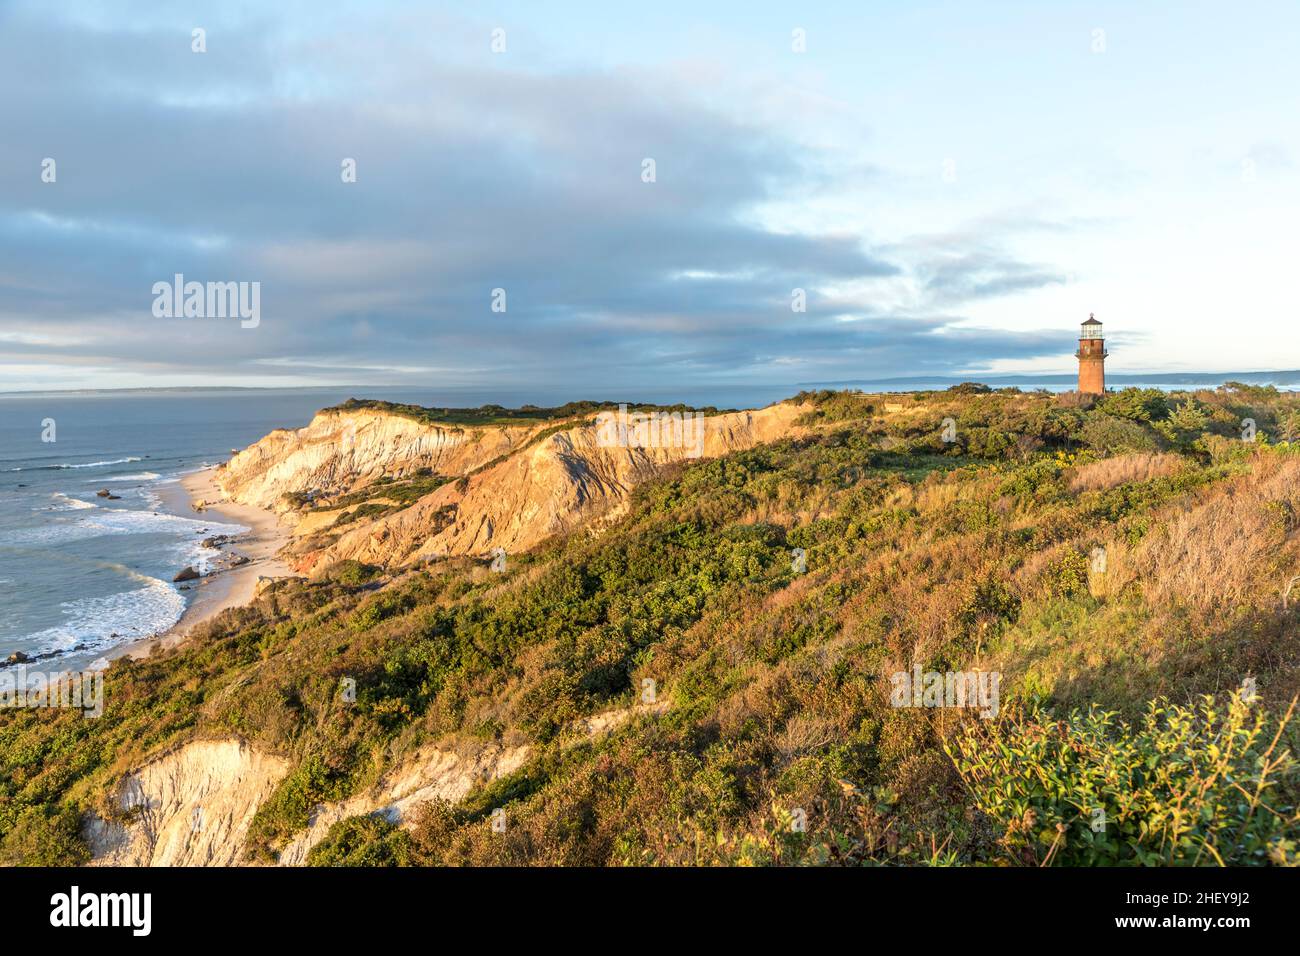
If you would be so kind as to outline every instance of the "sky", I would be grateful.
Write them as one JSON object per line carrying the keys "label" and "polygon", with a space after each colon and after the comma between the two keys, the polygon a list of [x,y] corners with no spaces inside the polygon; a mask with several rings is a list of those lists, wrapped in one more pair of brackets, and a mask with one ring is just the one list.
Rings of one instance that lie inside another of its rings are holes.
{"label": "sky", "polygon": [[[1092,312],[1105,323],[1112,373],[1300,369],[1293,257],[1300,196],[1299,5],[1287,2],[846,2],[464,3],[0,2],[0,389],[370,384],[572,389],[575,399],[613,388],[691,388],[701,383],[800,384],[904,376],[1071,372],[1079,324]],[[155,285],[183,280],[258,284],[256,325],[232,317],[158,315]]]}

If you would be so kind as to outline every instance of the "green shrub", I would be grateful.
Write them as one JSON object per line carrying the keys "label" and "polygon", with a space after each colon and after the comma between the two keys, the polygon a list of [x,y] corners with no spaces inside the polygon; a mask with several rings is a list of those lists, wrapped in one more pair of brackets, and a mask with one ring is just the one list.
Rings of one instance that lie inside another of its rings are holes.
{"label": "green shrub", "polygon": [[1256,865],[1283,861],[1297,822],[1294,802],[1298,765],[1287,749],[1278,746],[1292,710],[1278,720],[1234,695],[1224,710],[1208,695],[1192,708],[1153,700],[1136,727],[1094,707],[1061,720],[1035,706],[1006,708],[994,721],[969,720],[944,746],[973,796],[976,807],[1002,827],[1001,848],[1011,863],[1043,865]]}
{"label": "green shrub", "polygon": [[1107,394],[1098,405],[1098,410],[1105,414],[1137,422],[1153,422],[1161,420],[1168,416],[1169,408],[1166,394],[1158,389],[1125,388],[1125,389]]}
{"label": "green shrub", "polygon": [[1036,499],[1040,501],[1047,501],[1063,493],[1059,478],[1064,464],[1061,460],[1049,457],[1041,457],[1024,467],[1016,469],[1009,478],[1004,481],[1000,489],[1000,493],[1021,499]]}
{"label": "green shrub", "polygon": [[82,865],[90,860],[90,852],[80,835],[79,814],[69,804],[47,809],[36,807],[26,807],[19,813],[13,826],[0,842],[0,865],[51,866]]}
{"label": "green shrub", "polygon": [[323,802],[340,799],[347,794],[348,778],[330,765],[320,756],[313,755],[306,758],[278,785],[276,789],[258,809],[249,827],[249,845],[264,852],[278,841],[306,828],[315,807]]}
{"label": "green shrub", "polygon": [[402,828],[377,814],[346,818],[333,824],[325,837],[308,854],[307,865],[317,867],[384,867],[412,865],[410,837]]}
{"label": "green shrub", "polygon": [[392,512],[397,506],[383,504],[376,502],[368,502],[340,514],[336,519],[332,527],[336,528],[350,524],[360,520],[364,520],[376,518]]}
{"label": "green shrub", "polygon": [[1067,598],[1090,594],[1089,583],[1090,562],[1088,556],[1072,548],[1064,552],[1049,565],[1046,578],[1052,596]]}
{"label": "green shrub", "polygon": [[1210,417],[1194,398],[1188,397],[1170,413],[1169,417],[1155,426],[1170,442],[1177,449],[1183,452],[1193,450],[1209,424]]}
{"label": "green shrub", "polygon": [[347,586],[354,587],[368,582],[379,576],[382,572],[381,568],[350,559],[345,559],[330,566],[324,573],[324,578]]}
{"label": "green shrub", "polygon": [[384,591],[358,608],[349,621],[349,625],[352,630],[362,632],[367,631],[386,619],[409,610],[414,604],[409,595],[388,591]]}
{"label": "green shrub", "polygon": [[1086,446],[1104,456],[1118,455],[1127,453],[1156,451],[1158,442],[1149,430],[1133,421],[1104,414],[1093,414],[1088,417],[1080,432],[1080,438]]}

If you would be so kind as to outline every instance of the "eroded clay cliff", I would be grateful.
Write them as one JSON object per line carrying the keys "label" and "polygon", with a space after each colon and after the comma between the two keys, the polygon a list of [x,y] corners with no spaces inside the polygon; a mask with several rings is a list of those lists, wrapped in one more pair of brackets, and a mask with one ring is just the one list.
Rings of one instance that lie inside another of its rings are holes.
{"label": "eroded clay cliff", "polygon": [[157,757],[126,777],[120,785],[114,798],[125,820],[105,820],[94,815],[87,821],[85,833],[96,865],[127,866],[216,866],[237,864],[242,856],[249,826],[261,802],[272,792],[289,769],[287,760],[260,752],[237,739],[194,741]]}
{"label": "eroded clay cliff", "polygon": [[400,477],[424,469],[447,475],[461,475],[514,451],[546,425],[465,427],[431,424],[402,415],[366,410],[350,411],[332,410],[320,411],[306,427],[296,430],[278,429],[237,454],[218,471],[217,483],[232,500],[282,512],[293,507],[285,495],[317,493],[327,496],[356,491],[384,476]]}
{"label": "eroded clay cliff", "polygon": [[530,549],[551,536],[615,514],[634,487],[674,462],[716,457],[793,435],[806,406],[783,402],[760,410],[721,414],[688,422],[675,437],[634,428],[626,440],[610,441],[609,428],[593,420],[541,425],[455,429],[374,410],[321,412],[304,430],[276,432],[237,455],[217,478],[221,487],[233,500],[284,509],[311,491],[327,497],[356,492],[385,477],[401,477],[426,468],[449,482],[403,507],[332,530],[333,513],[289,511],[300,541],[291,549],[291,563],[301,572],[348,558],[392,568],[447,556],[487,555],[499,547],[509,553]]}

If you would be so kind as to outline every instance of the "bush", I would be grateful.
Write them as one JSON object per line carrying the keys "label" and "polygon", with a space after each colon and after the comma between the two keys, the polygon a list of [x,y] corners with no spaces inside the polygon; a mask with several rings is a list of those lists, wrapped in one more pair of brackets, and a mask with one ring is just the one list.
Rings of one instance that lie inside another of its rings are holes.
{"label": "bush", "polygon": [[1038,458],[1027,466],[1015,470],[1010,477],[1003,482],[999,490],[1003,494],[1022,499],[1050,500],[1060,491],[1059,478],[1062,467],[1061,459],[1049,458]]}
{"label": "bush", "polygon": [[1280,438],[1288,442],[1300,441],[1300,410],[1293,410],[1280,418],[1279,427]]}
{"label": "bush", "polygon": [[1172,412],[1166,420],[1156,423],[1156,427],[1179,451],[1189,451],[1195,448],[1197,441],[1201,438],[1209,423],[1209,417],[1196,401],[1189,397]]}
{"label": "bush", "polygon": [[349,587],[354,587],[368,582],[379,576],[382,572],[381,568],[350,559],[346,559],[329,566],[323,573],[323,579],[334,581]]}
{"label": "bush", "polygon": [[1194,708],[1152,701],[1137,727],[1118,720],[1114,713],[1093,709],[1058,720],[1045,710],[1008,708],[993,722],[970,721],[945,747],[980,809],[1004,829],[1001,845],[1011,862],[1041,865],[1254,865],[1285,861],[1297,818],[1290,798],[1297,783],[1297,761],[1278,744],[1295,705],[1278,721],[1233,695],[1225,712],[1208,695]]}
{"label": "bush", "polygon": [[1105,414],[1094,414],[1089,416],[1081,431],[1081,439],[1087,447],[1105,456],[1141,452],[1151,452],[1157,449],[1158,443],[1151,433],[1141,425],[1129,420]]}
{"label": "bush", "polygon": [[399,826],[390,822],[381,815],[367,815],[347,818],[335,823],[321,842],[310,851],[307,858],[307,865],[319,867],[356,867],[411,866],[411,837]]}
{"label": "bush", "polygon": [[305,828],[309,822],[312,811],[318,804],[345,796],[348,781],[319,756],[310,756],[286,777],[256,812],[249,831],[250,846],[262,849]]}
{"label": "bush", "polygon": [[1049,565],[1047,572],[1047,581],[1050,592],[1053,596],[1065,598],[1088,595],[1090,562],[1088,556],[1077,550],[1071,548],[1066,550]]}
{"label": "bush", "polygon": [[1138,422],[1154,422],[1166,418],[1170,411],[1165,393],[1157,389],[1126,388],[1106,395],[1099,404],[1099,411],[1112,416]]}
{"label": "bush", "polygon": [[0,865],[53,866],[83,865],[90,860],[90,851],[80,836],[79,815],[73,807],[65,805],[48,812],[40,807],[27,807],[20,812],[14,825],[0,844]]}

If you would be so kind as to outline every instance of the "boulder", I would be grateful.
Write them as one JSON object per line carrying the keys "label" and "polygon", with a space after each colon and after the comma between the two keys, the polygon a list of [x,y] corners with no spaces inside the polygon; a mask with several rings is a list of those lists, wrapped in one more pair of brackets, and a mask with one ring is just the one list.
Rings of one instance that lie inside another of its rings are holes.
{"label": "boulder", "polygon": [[20,651],[14,651],[7,659],[8,663],[13,664],[19,664],[30,660],[29,656],[25,653]]}
{"label": "boulder", "polygon": [[200,577],[199,573],[191,566],[188,566],[174,576],[173,583],[177,583],[194,580]]}
{"label": "boulder", "polygon": [[104,488],[97,491],[96,494],[99,497],[103,498],[107,498],[111,497],[111,493],[108,489]]}

